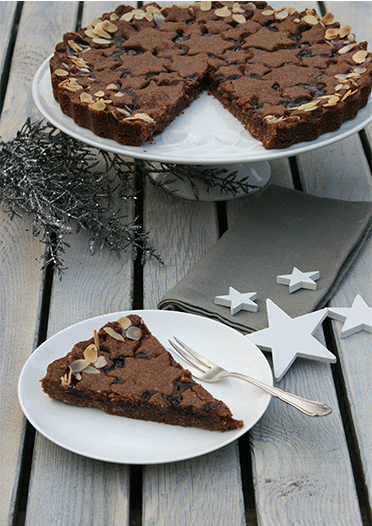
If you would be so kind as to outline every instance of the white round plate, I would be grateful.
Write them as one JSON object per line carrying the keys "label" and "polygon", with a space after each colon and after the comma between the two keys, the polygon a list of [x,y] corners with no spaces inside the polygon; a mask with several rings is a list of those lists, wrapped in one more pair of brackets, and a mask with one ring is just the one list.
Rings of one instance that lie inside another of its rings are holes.
{"label": "white round plate", "polygon": [[56,444],[68,450],[87,457],[110,462],[130,464],[150,464],[171,462],[195,457],[213,451],[230,443],[250,429],[263,415],[270,401],[270,395],[245,382],[234,379],[225,379],[220,382],[207,384],[200,382],[214,397],[224,401],[230,408],[235,418],[244,420],[244,428],[223,433],[194,428],[186,428],[110,415],[98,409],[71,406],[49,398],[42,390],[40,381],[45,375],[48,364],[68,353],[76,342],[88,339],[92,336],[93,330],[130,313],[139,314],[151,331],[168,350],[168,338],[176,336],[223,367],[247,374],[272,385],[272,374],[269,364],[260,350],[240,333],[221,323],[204,317],[178,312],[155,310],[144,310],[107,314],[86,320],[65,329],[51,337],[34,351],[22,369],[18,384],[18,396],[24,414],[37,431]]}
{"label": "white round plate", "polygon": [[39,68],[33,80],[32,92],[35,103],[46,119],[63,132],[94,147],[134,158],[169,163],[202,165],[229,164],[271,160],[295,155],[322,147],[345,138],[365,127],[372,119],[372,99],[370,98],[368,105],[359,112],[356,118],[345,122],[338,131],[325,134],[313,141],[300,143],[285,149],[265,150],[261,143],[253,138],[238,120],[234,117],[213,97],[204,92],[180,115],[160,134],[154,137],[153,141],[144,143],[141,147],[121,145],[115,141],[98,137],[89,130],[76,125],[73,119],[63,114],[58,103],[54,99],[52,91],[48,57]]}

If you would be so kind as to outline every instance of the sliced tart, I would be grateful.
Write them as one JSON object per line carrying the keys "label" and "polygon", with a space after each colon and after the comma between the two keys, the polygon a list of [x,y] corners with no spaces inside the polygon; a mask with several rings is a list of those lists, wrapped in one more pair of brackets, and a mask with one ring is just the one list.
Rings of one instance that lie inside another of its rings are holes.
{"label": "sliced tart", "polygon": [[76,406],[99,408],[110,414],[149,421],[161,422],[167,424],[202,428],[210,430],[226,431],[241,428],[244,423],[233,418],[230,409],[221,401],[216,399],[192,378],[191,373],[175,361],[172,356],[152,334],[139,315],[129,315],[116,321],[107,323],[88,340],[76,343],[71,351],[65,356],[53,362],[48,366],[46,375],[41,381],[44,392],[52,398]]}

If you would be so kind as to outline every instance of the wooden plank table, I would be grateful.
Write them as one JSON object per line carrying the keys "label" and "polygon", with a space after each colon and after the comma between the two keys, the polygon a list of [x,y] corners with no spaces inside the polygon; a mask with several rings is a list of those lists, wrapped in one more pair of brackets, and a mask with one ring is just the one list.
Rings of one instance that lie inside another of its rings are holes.
{"label": "wooden plank table", "polygon": [[[136,206],[128,205],[127,214],[133,218],[140,209],[144,230],[150,233],[150,241],[163,256],[164,266],[150,258],[143,265],[133,260],[131,248],[120,258],[105,249],[91,256],[89,252],[89,233],[82,231],[69,237],[70,246],[65,255],[66,272],[61,281],[55,271],[41,271],[43,247],[32,236],[32,217],[11,218],[0,210],[0,239],[1,255],[0,278],[0,323],[2,337],[0,379],[0,400],[2,411],[0,437],[0,526],[64,526],[68,524],[83,526],[213,526],[366,526],[371,523],[372,493],[372,446],[371,335],[363,331],[349,338],[341,338],[339,322],[326,322],[318,336],[339,359],[334,366],[318,362],[309,370],[299,359],[277,386],[310,398],[324,400],[332,406],[334,412],[326,419],[310,419],[273,399],[264,416],[245,436],[218,451],[187,461],[145,466],[114,464],[86,458],[62,449],[34,431],[24,418],[17,399],[17,381],[23,364],[34,349],[48,337],[76,322],[102,313],[134,309],[155,309],[162,296],[175,285],[218,239],[251,200],[245,197],[221,203],[173,199],[147,182]],[[86,25],[97,16],[116,7],[116,2],[0,2],[0,137],[7,141],[20,129],[28,117],[36,121],[41,117],[31,97],[31,83],[38,66],[52,53],[59,36],[80,24]],[[372,201],[371,125],[359,133],[327,147],[271,162],[271,182],[314,195],[352,201]],[[369,238],[329,304],[334,307],[349,306],[358,292],[372,306],[372,240]],[[308,2],[305,6],[333,12],[342,25],[350,24],[359,39],[371,41],[372,2]],[[286,2],[292,5],[304,7],[302,2]],[[283,4],[273,1],[274,8]]]}

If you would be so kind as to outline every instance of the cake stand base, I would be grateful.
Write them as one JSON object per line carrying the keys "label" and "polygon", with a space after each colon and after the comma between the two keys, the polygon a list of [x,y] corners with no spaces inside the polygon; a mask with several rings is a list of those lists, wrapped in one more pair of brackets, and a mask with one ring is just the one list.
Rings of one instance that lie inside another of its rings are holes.
{"label": "cake stand base", "polygon": [[[188,176],[174,175],[171,173],[151,172],[150,176],[156,184],[160,185],[174,196],[190,200],[211,201],[226,201],[249,195],[252,195],[263,190],[269,182],[271,175],[271,169],[268,162],[265,161],[261,162],[257,162],[234,164],[225,164],[196,166],[188,165]],[[198,171],[201,175],[206,170],[212,170],[225,171],[219,176],[221,179],[221,183],[211,185],[206,183],[198,178]]]}

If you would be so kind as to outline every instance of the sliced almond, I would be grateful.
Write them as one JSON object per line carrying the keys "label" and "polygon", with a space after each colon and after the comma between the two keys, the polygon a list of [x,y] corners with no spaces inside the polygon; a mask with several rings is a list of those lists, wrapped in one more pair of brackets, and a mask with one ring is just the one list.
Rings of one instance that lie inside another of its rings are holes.
{"label": "sliced almond", "polygon": [[80,52],[84,49],[73,40],[68,40],[68,44],[71,49],[75,52]]}
{"label": "sliced almond", "polygon": [[94,95],[97,97],[104,97],[105,93],[104,92],[100,90],[101,91],[96,92]]}
{"label": "sliced almond", "polygon": [[66,76],[69,75],[69,72],[63,69],[56,69],[55,72],[56,75],[60,77]]}
{"label": "sliced almond", "polygon": [[305,16],[301,19],[307,24],[310,25],[315,25],[319,22],[318,21],[317,17],[311,14],[309,14]]}
{"label": "sliced almond", "polygon": [[128,12],[121,16],[120,20],[125,20],[123,21],[129,22],[133,19],[134,15],[132,11]]}
{"label": "sliced almond", "polygon": [[111,83],[106,86],[106,90],[112,91],[116,91],[120,88],[116,85],[117,84]]}
{"label": "sliced almond", "polygon": [[235,2],[233,5],[232,9],[233,13],[242,13],[246,12],[244,10],[238,2]]}
{"label": "sliced almond", "polygon": [[100,343],[98,334],[96,330],[94,330],[94,336],[93,334],[94,342],[95,346],[96,346],[98,352],[100,349]]}
{"label": "sliced almond", "polygon": [[200,10],[204,12],[211,10],[212,6],[212,2],[210,1],[201,1],[200,4]]}
{"label": "sliced almond", "polygon": [[125,120],[127,121],[132,120],[142,120],[151,124],[155,122],[150,116],[145,113],[138,113],[134,115],[126,118]]}
{"label": "sliced almond", "polygon": [[275,12],[275,18],[278,20],[282,20],[286,19],[289,15],[289,12],[287,8],[284,8],[280,10]]}
{"label": "sliced almond", "polygon": [[116,321],[118,321],[118,322],[125,331],[129,328],[132,324],[131,320],[127,317],[122,317]]}
{"label": "sliced almond", "polygon": [[93,368],[90,364],[86,369],[85,368],[83,372],[82,370],[82,372],[90,374],[99,374],[100,372],[99,370],[94,367]]}
{"label": "sliced almond", "polygon": [[355,53],[352,57],[353,61],[357,64],[361,64],[365,62],[368,56],[368,52],[365,50],[359,50],[359,51]]}
{"label": "sliced almond", "polygon": [[341,48],[338,52],[339,54],[343,54],[347,53],[352,50],[355,46],[355,43],[351,43]]}
{"label": "sliced almond", "polygon": [[118,29],[118,27],[113,23],[108,20],[104,20],[101,25],[102,28],[107,32],[111,33],[115,33]]}
{"label": "sliced almond", "polygon": [[330,28],[326,30],[324,36],[326,40],[331,40],[336,39],[339,35],[339,30],[336,28]]}
{"label": "sliced almond", "polygon": [[85,359],[76,359],[78,360],[74,360],[70,365],[70,367],[73,373],[77,373],[82,371],[87,367],[89,366],[91,362],[89,360]]}
{"label": "sliced almond", "polygon": [[138,340],[140,339],[142,335],[142,330],[138,327],[134,326],[130,326],[132,327],[129,327],[126,333],[127,338],[134,340]]}
{"label": "sliced almond", "polygon": [[239,24],[243,24],[247,21],[246,20],[244,16],[245,15],[235,13],[232,16],[233,20]]}
{"label": "sliced almond", "polygon": [[88,346],[83,353],[85,360],[87,360],[93,364],[97,361],[98,355],[98,353],[96,345],[94,343],[89,345]]}
{"label": "sliced almond", "polygon": [[219,17],[224,18],[228,17],[232,14],[231,13],[227,6],[223,6],[225,7],[217,9],[215,11],[215,15]]}
{"label": "sliced almond", "polygon": [[70,368],[68,373],[64,373],[66,374],[61,377],[61,382],[62,386],[66,388],[70,386],[72,377],[72,372],[71,368]]}
{"label": "sliced almond", "polygon": [[104,38],[99,37],[95,37],[92,39],[94,43],[103,45],[106,44],[110,45],[111,43],[111,41]]}
{"label": "sliced almond", "polygon": [[90,105],[90,108],[97,111],[102,111],[106,108],[106,104],[101,100],[99,100]]}
{"label": "sliced almond", "polygon": [[323,16],[322,21],[325,25],[329,25],[333,24],[334,20],[334,16],[331,12],[327,13]]}
{"label": "sliced almond", "polygon": [[94,364],[95,368],[100,369],[106,366],[107,364],[107,362],[104,356],[100,355]]}
{"label": "sliced almond", "polygon": [[345,26],[339,30],[339,37],[342,39],[346,37],[351,31],[352,30],[351,26]]}
{"label": "sliced almond", "polygon": [[80,101],[84,103],[89,103],[93,102],[93,100],[92,96],[88,93],[86,92],[84,92],[80,94]]}
{"label": "sliced almond", "polygon": [[122,341],[123,342],[125,341],[123,336],[115,331],[110,327],[104,327],[104,329],[103,330],[110,336],[118,341]]}

